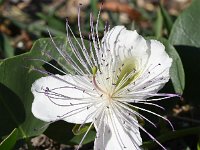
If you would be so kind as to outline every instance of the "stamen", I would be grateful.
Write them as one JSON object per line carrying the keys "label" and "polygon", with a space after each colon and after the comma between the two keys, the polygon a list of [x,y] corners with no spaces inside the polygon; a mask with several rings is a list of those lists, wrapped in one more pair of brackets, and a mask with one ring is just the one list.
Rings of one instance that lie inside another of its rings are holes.
{"label": "stamen", "polygon": [[[123,129],[130,138],[132,141],[132,142],[134,145],[136,149],[140,150],[140,145],[138,145],[138,144],[134,138],[131,138],[133,137],[129,134],[130,130],[131,129],[134,133],[135,131],[133,129],[132,125],[130,125],[130,123],[126,121],[126,120],[121,117],[121,112],[119,112],[118,107],[120,110],[120,107],[116,105],[114,107],[113,105],[113,110],[115,113],[118,120],[121,125],[121,126],[125,127]],[[138,135],[136,131],[136,136],[140,136]],[[126,128],[126,126],[129,126],[129,128]],[[141,137],[137,137],[139,138]],[[126,148],[125,146],[124,148]]]}
{"label": "stamen", "polygon": [[150,123],[152,125],[156,128],[155,122],[154,124],[151,120],[150,120],[145,117],[145,116],[141,114],[136,111],[134,111],[128,107],[120,103],[115,103],[116,106],[120,109],[122,107],[127,111],[129,116],[132,114],[133,115],[139,116],[138,117],[143,119]]}
{"label": "stamen", "polygon": [[69,31],[70,31],[76,42],[81,50],[82,52],[83,50],[83,48],[82,47],[75,36],[71,28],[68,23],[68,21],[66,21],[66,28],[68,41],[72,50],[72,51],[76,57],[77,59],[80,63],[81,65],[82,63],[82,65],[86,70],[89,75],[90,73],[90,71],[87,65],[81,55],[79,51],[74,44],[73,44],[71,39],[69,35]]}
{"label": "stamen", "polygon": [[45,63],[49,65],[61,73],[65,74],[66,76],[66,72],[63,71],[52,64],[42,59],[38,59],[34,58],[36,59],[28,59],[31,60],[36,61],[40,61]]}
{"label": "stamen", "polygon": [[158,141],[149,133],[135,120],[133,119],[129,120],[131,119],[127,119],[126,114],[124,114],[124,111],[120,110],[124,108],[119,109],[119,108],[116,109],[121,112],[119,114],[118,112],[119,118],[123,118],[129,125],[132,130],[134,127],[134,125],[137,129],[138,127],[143,131],[154,141],[159,145],[165,150],[168,150]]}
{"label": "stamen", "polygon": [[166,118],[152,111],[139,107],[132,105],[129,104],[125,102],[119,102],[122,103],[130,107],[138,109],[149,113],[159,117],[168,122],[174,132],[174,128],[171,122]]}

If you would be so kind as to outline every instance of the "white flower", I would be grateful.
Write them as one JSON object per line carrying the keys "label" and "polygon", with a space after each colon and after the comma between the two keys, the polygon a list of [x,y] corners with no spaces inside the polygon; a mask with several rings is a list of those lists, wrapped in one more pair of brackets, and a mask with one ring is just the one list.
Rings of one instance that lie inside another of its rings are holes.
{"label": "white flower", "polygon": [[[91,123],[79,146],[81,145],[83,140],[93,125],[97,132],[94,144],[94,150],[120,150],[124,149],[129,150],[139,150],[142,143],[139,129],[147,134],[160,145],[165,148],[138,123],[137,118],[141,118],[154,125],[154,123],[138,112],[144,111],[162,118],[170,123],[167,119],[151,110],[144,109],[135,105],[137,103],[154,106],[162,109],[162,107],[152,102],[176,96],[175,94],[162,94],[157,93],[169,79],[169,70],[172,63],[172,60],[165,51],[165,47],[159,42],[155,40],[146,40],[135,31],[129,31],[123,26],[116,26],[105,33],[101,41],[98,38],[97,24],[94,28],[91,15],[91,39],[89,49],[85,46],[82,35],[80,30],[80,37],[81,41],[77,41],[70,28],[67,22],[67,33],[68,41],[71,47],[73,54],[76,58],[70,57],[68,53],[58,48],[52,38],[52,40],[60,54],[70,65],[76,74],[54,75],[49,73],[51,75],[38,79],[32,86],[32,92],[34,96],[34,100],[32,106],[32,112],[36,118],[48,122],[52,122],[58,120],[63,120],[72,123],[81,124],[80,128],[86,123]],[[77,43],[73,43],[69,35],[71,32]],[[79,30],[80,28],[80,20],[79,22]],[[42,71],[44,73],[48,72]]]}

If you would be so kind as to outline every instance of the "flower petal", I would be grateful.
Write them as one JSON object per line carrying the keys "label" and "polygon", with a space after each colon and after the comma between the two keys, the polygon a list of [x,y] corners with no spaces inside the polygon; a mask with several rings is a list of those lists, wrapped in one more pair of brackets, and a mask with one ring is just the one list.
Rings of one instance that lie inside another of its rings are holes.
{"label": "flower petal", "polygon": [[150,52],[149,53],[150,46],[148,42],[140,35],[134,30],[135,31],[128,30],[123,26],[116,26],[110,30],[105,36],[102,41],[105,43],[105,48],[110,50],[113,56],[119,56],[119,57],[122,62],[126,59],[132,57],[134,61],[136,60],[138,64],[138,66],[142,66],[147,63],[146,62],[149,56]]}
{"label": "flower petal", "polygon": [[151,48],[151,53],[146,66],[141,77],[133,84],[135,84],[132,90],[134,90],[134,89],[146,92],[154,93],[158,92],[158,90],[162,88],[167,81],[168,83],[169,77],[170,79],[169,71],[172,64],[172,60],[168,55],[165,50],[165,48],[163,44],[158,41],[154,40],[150,40]]}
{"label": "flower petal", "polygon": [[98,117],[95,123],[95,127],[97,131],[97,133],[94,145],[94,150],[123,150],[121,149],[130,150],[140,150],[139,146],[142,145],[142,141],[139,130],[138,125],[137,127],[127,122],[131,119],[136,123],[138,123],[135,116],[129,116],[131,117],[124,116],[128,120],[123,120],[122,116],[115,114],[113,110],[109,111],[102,113],[100,117]]}
{"label": "flower petal", "polygon": [[[35,117],[47,122],[59,120],[65,120],[65,121],[79,124],[83,123],[87,123],[92,121],[92,117],[96,108],[94,108],[95,103],[94,101],[89,94],[87,94],[80,89],[76,88],[77,82],[76,84],[75,76],[67,75],[62,76],[58,75],[53,76],[55,77],[51,76],[43,77],[37,80],[33,83],[32,88],[31,90],[34,96],[34,100],[32,104],[32,113],[33,113]],[[84,77],[78,77],[81,78],[84,82]]]}

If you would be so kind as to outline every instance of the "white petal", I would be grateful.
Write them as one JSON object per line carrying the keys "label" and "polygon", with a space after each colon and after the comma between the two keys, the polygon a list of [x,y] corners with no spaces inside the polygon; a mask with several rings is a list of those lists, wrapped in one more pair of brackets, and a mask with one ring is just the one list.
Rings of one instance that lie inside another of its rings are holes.
{"label": "white petal", "polygon": [[132,61],[137,61],[137,62],[139,66],[142,66],[147,63],[146,62],[149,56],[149,52],[150,46],[148,42],[134,30],[135,31],[128,30],[123,26],[116,26],[110,30],[103,39],[102,41],[105,41],[105,48],[110,50],[112,55],[115,56],[119,56],[122,62],[127,58],[131,58],[130,57],[134,60]]}
{"label": "white petal", "polygon": [[168,82],[169,78],[170,78],[169,73],[170,68],[172,64],[172,60],[168,55],[165,50],[165,48],[163,44],[158,41],[154,40],[150,40],[151,48],[151,52],[150,57],[142,75],[136,82],[140,83],[134,86],[134,89],[139,89],[139,88],[143,89],[144,92],[151,92],[155,93],[164,86],[165,83]]}
{"label": "white petal", "polygon": [[[78,86],[74,79],[75,78],[74,76],[66,75],[64,76],[56,75],[57,78],[51,76],[43,77],[37,80],[33,83],[32,88],[31,90],[34,96],[34,100],[32,104],[32,112],[36,118],[38,118],[41,120],[48,122],[58,120],[60,119],[69,122],[80,124],[86,121],[86,123],[92,121],[92,118],[90,114],[94,114],[92,113],[97,109],[93,107],[95,106],[88,108],[94,103],[92,102],[91,104],[90,96],[82,91],[83,90],[74,89],[72,85],[68,84],[69,83],[75,84]],[[81,98],[79,99],[70,99],[66,97],[77,98]],[[57,95],[51,95],[53,94],[57,93],[55,94],[60,94],[63,96]],[[44,92],[45,88],[47,90],[46,95]],[[47,91],[55,92],[50,95],[50,94],[51,93]],[[67,106],[58,106],[60,105],[69,105]],[[49,100],[48,96],[52,96]],[[83,79],[85,77],[79,77]],[[63,81],[67,81],[68,83],[67,83]],[[87,117],[90,116],[90,118]]]}
{"label": "white petal", "polygon": [[[113,111],[110,111],[110,113],[108,112],[102,113],[102,115],[98,117],[95,123],[95,127],[97,131],[97,133],[94,145],[94,150],[140,150],[140,147],[138,146],[142,145],[142,140],[139,132],[139,128],[131,124],[131,127],[127,122],[125,123],[123,122],[123,118],[120,118],[122,117],[116,115]],[[136,117],[132,116],[132,119],[134,119],[134,122],[137,123]],[[130,117],[125,117],[129,120],[130,120]]]}

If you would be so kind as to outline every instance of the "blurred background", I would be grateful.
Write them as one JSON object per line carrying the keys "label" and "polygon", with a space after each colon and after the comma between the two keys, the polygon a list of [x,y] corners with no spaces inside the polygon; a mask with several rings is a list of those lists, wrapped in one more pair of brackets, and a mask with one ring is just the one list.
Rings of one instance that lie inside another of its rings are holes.
{"label": "blurred background", "polygon": [[[48,37],[47,30],[47,26],[52,34],[58,36],[65,35],[65,18],[68,17],[73,31],[77,31],[77,20],[78,6],[81,2],[82,6],[81,17],[82,23],[83,33],[87,34],[89,31],[89,15],[91,11],[96,17],[98,12],[102,1],[90,0],[0,0],[0,57],[1,59],[14,56],[28,51],[31,49],[33,42],[37,39],[44,37]],[[156,29],[156,24],[158,9],[159,1],[157,0],[105,0],[103,6],[101,14],[101,19],[99,30],[102,31],[106,20],[111,26],[120,25],[124,25],[131,29],[137,29],[140,34],[147,36],[155,35]],[[178,16],[180,12],[186,8],[191,2],[191,0],[163,0],[162,3],[168,13],[174,17],[174,20]],[[167,35],[164,30],[162,34]]]}
{"label": "blurred background", "polygon": [[[48,27],[53,36],[66,36],[65,23],[65,18],[68,17],[71,27],[78,37],[77,26],[78,7],[81,2],[81,26],[83,35],[87,36],[90,30],[90,20],[89,18],[91,11],[96,17],[101,6],[102,6],[99,28],[100,35],[103,35],[104,24],[107,23],[112,27],[118,25],[124,25],[129,29],[135,29],[142,35],[147,37],[151,36],[168,38],[170,25],[159,25],[163,22],[160,11],[164,11],[169,15],[173,25],[173,23],[182,11],[184,11],[191,4],[192,0],[110,0],[98,1],[94,0],[0,0],[0,59],[6,59],[30,51],[33,44],[37,39],[49,37],[47,30]],[[199,110],[200,108],[198,92],[193,95],[190,89],[193,85],[190,82],[186,87],[186,91],[181,99],[175,99],[169,102],[162,102],[159,104],[167,108],[165,114],[172,122],[176,129],[181,129],[200,126],[200,115]],[[41,135],[30,139],[30,142],[24,141],[18,142],[15,148],[20,150],[31,149],[41,150],[45,149],[52,150],[67,150],[74,149],[76,146],[64,144],[63,143],[43,134]],[[197,149],[197,145],[199,138],[198,134],[194,134],[196,129],[191,130],[193,131],[188,130],[183,133],[181,131],[178,136],[174,135],[173,139],[163,144],[173,150],[193,150]],[[150,133],[161,136],[170,131],[169,129],[163,121],[159,119],[160,129],[153,129],[147,126],[146,128]],[[168,83],[163,91],[174,93],[171,83]],[[81,149],[89,150],[93,148],[93,143],[85,144]],[[191,65],[187,68],[187,62],[183,61],[183,67],[185,64],[185,73],[189,72]],[[143,135],[145,141],[151,140],[145,135]],[[186,56],[180,53],[181,59]],[[151,149],[160,149],[159,147]]]}

